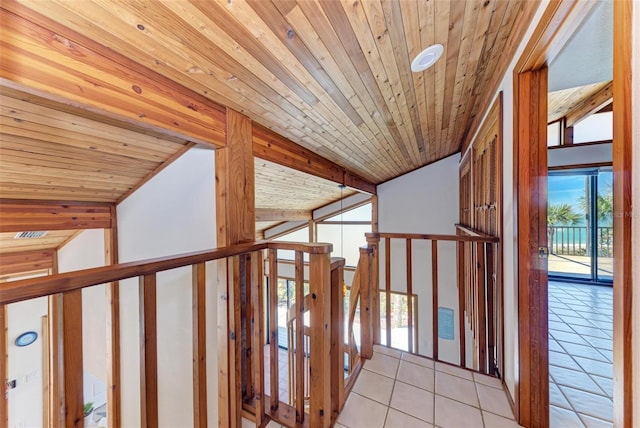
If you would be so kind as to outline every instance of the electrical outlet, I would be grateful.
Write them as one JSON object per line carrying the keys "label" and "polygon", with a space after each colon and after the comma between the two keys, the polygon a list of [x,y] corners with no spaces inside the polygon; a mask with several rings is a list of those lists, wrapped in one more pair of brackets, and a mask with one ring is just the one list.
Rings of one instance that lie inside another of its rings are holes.
{"label": "electrical outlet", "polygon": [[7,389],[15,389],[17,384],[15,379],[11,380],[8,380],[6,383]]}

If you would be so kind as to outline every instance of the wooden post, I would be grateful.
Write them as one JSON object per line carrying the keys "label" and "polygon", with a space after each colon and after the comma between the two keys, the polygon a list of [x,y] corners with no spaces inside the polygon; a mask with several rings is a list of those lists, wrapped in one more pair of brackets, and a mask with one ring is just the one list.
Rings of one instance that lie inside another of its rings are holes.
{"label": "wooden post", "polygon": [[264,388],[264,329],[265,321],[263,307],[264,309],[264,300],[263,285],[264,281],[263,268],[263,260],[262,251],[258,251],[251,254],[251,329],[253,377],[255,416],[255,423],[257,427],[263,425],[265,413]]}
{"label": "wooden post", "polygon": [[305,378],[304,367],[305,350],[304,343],[304,314],[305,310],[304,301],[304,260],[302,251],[295,251],[295,342],[295,368],[294,372],[295,384],[295,391],[292,393],[295,398],[296,421],[300,423],[304,420],[304,382]]}
{"label": "wooden post", "polygon": [[[249,118],[231,109],[226,109],[226,146],[215,151],[217,247],[223,247],[255,239],[255,180],[252,135],[252,124]],[[240,425],[242,406],[238,403],[233,403],[232,392],[238,388],[233,382],[231,371],[236,371],[236,360],[231,358],[230,337],[237,337],[241,332],[234,330],[240,326],[229,322],[235,309],[232,305],[234,301],[230,295],[234,273],[229,264],[219,263],[218,276],[218,359],[219,363],[218,384],[218,426],[236,428]]]}
{"label": "wooden post", "polygon": [[62,305],[63,331],[64,387],[64,393],[65,407],[64,418],[66,427],[72,427],[83,426],[84,422],[83,379],[82,321],[82,290],[76,290],[70,292],[64,293]]}
{"label": "wooden post", "polygon": [[[373,332],[373,339],[375,343],[380,343],[381,339],[380,322],[381,317],[380,310],[380,301],[379,296],[380,292],[379,287],[379,237],[375,234],[367,234],[367,246],[373,251],[372,268],[371,298],[372,304]],[[375,195],[371,200],[377,202],[377,198]],[[374,209],[377,219],[377,204]],[[377,221],[375,224],[377,230]]]}
{"label": "wooden post", "polygon": [[207,380],[206,363],[206,263],[199,263],[192,266],[192,324],[193,346],[193,397],[194,427],[201,428],[207,428],[207,393],[206,384]]}
{"label": "wooden post", "polygon": [[362,359],[371,359],[373,355],[373,330],[371,308],[371,283],[372,270],[371,261],[372,256],[369,248],[360,248],[361,277],[360,275],[360,299],[361,347],[360,354]]}
{"label": "wooden post", "polygon": [[329,427],[331,423],[331,402],[330,353],[326,351],[330,349],[330,335],[331,327],[330,310],[331,306],[330,295],[330,263],[329,254],[310,254],[310,323],[311,327],[310,350],[310,364],[311,368],[310,379],[310,426],[321,428]]}
{"label": "wooden post", "polygon": [[[107,419],[109,428],[116,428],[121,426],[120,360],[120,324],[119,301],[119,282],[115,281],[105,285],[105,289],[107,306],[106,314],[107,366]],[[112,265],[118,263],[117,219],[117,211],[114,205],[111,209],[111,220],[112,224],[111,229],[104,229],[105,265]]]}
{"label": "wooden post", "polygon": [[141,426],[146,427],[158,427],[158,412],[157,367],[157,343],[156,288],[156,274],[149,274],[140,277],[139,290],[140,353],[140,359],[141,415]]}
{"label": "wooden post", "polygon": [[228,300],[229,307],[228,322],[229,337],[228,348],[229,374],[229,390],[228,395],[230,410],[230,427],[241,427],[242,403],[242,373],[241,368],[242,364],[241,357],[242,351],[240,334],[241,336],[241,309],[240,288],[244,278],[243,266],[241,266],[241,256],[234,256],[227,259],[227,263],[229,275]]}
{"label": "wooden post", "polygon": [[494,258],[493,243],[486,243],[486,296],[487,308],[486,312],[487,352],[488,373],[491,375],[495,375],[496,362],[495,357],[495,341],[497,325],[496,323],[494,298],[495,298]]}
{"label": "wooden post", "polygon": [[433,352],[433,359],[437,361],[438,359],[438,309],[438,261],[437,240],[432,240],[432,330]]}
{"label": "wooden post", "polygon": [[331,381],[332,411],[332,419],[335,421],[339,414],[345,401],[344,380],[344,295],[343,287],[344,281],[344,259],[333,259],[331,274],[331,318],[334,322],[331,331],[331,372],[330,377]]}
{"label": "wooden post", "polygon": [[279,406],[279,359],[278,336],[278,295],[277,297],[278,281],[277,249],[269,249],[269,316],[270,338],[270,407],[272,411],[276,411]]}

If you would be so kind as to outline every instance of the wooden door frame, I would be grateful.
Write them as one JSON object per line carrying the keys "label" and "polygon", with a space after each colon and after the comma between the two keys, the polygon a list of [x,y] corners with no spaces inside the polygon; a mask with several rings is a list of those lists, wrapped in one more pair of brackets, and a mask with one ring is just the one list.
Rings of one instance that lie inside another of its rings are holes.
{"label": "wooden door frame", "polygon": [[[547,316],[538,316],[531,320],[523,316],[523,310],[529,311],[528,303],[541,303],[545,309],[548,301],[545,287],[529,287],[532,280],[538,279],[536,269],[529,262],[538,256],[532,252],[544,242],[522,242],[526,237],[534,234],[546,241],[546,234],[539,234],[539,226],[532,229],[529,216],[538,214],[540,207],[529,205],[526,193],[517,189],[527,189],[523,181],[540,180],[541,171],[531,171],[531,160],[523,158],[529,147],[535,146],[538,159],[533,164],[541,165],[542,157],[546,158],[546,132],[531,140],[528,131],[522,131],[517,114],[524,109],[531,109],[520,96],[520,77],[527,72],[541,70],[556,56],[590,11],[595,3],[572,0],[557,0],[548,5],[514,69],[514,189],[518,215],[518,284],[519,302],[526,306],[519,308],[519,353],[520,371],[536,369],[540,376],[548,365]],[[614,56],[613,72],[614,80],[614,128],[613,151],[614,186],[614,260],[614,426],[629,427],[633,426],[632,413],[633,403],[631,369],[632,362],[631,325],[632,284],[631,279],[631,190],[632,170],[631,157],[632,135],[631,86],[632,0],[615,1],[613,22]],[[548,388],[541,388],[542,384],[548,383],[548,377],[520,376],[516,391],[516,411],[520,423],[526,426],[548,426],[549,420],[535,416],[548,411]],[[537,352],[531,353],[531,342]]]}

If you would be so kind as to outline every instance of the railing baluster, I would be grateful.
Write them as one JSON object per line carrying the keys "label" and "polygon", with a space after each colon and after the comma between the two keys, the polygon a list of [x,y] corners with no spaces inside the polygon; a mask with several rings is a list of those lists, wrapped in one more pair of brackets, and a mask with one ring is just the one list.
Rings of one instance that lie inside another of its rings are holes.
{"label": "railing baluster", "polygon": [[252,355],[255,414],[255,423],[257,427],[263,424],[265,412],[264,393],[264,313],[263,309],[264,305],[263,284],[264,279],[263,270],[263,256],[262,251],[256,251],[251,254],[251,331]]}
{"label": "railing baluster", "polygon": [[432,240],[432,323],[433,359],[437,361],[438,359],[438,283],[438,261],[437,240]]}
{"label": "railing baluster", "polygon": [[386,332],[386,346],[390,347],[392,346],[391,339],[391,251],[390,238],[385,238],[385,276],[386,316],[385,320],[386,324],[385,326]]}
{"label": "railing baluster", "polygon": [[304,419],[304,382],[305,378],[304,367],[305,350],[304,343],[304,314],[305,310],[304,303],[304,260],[302,251],[295,251],[295,294],[296,298],[295,307],[295,372],[295,396],[296,421],[301,423]]}
{"label": "railing baluster", "polygon": [[207,390],[206,383],[207,379],[206,366],[206,299],[205,295],[206,279],[206,267],[204,262],[192,265],[192,312],[193,356],[193,397],[194,427],[207,427]]}
{"label": "railing baluster", "polygon": [[[140,342],[141,410],[141,427],[158,427],[157,384],[157,338],[156,273],[140,276],[139,291]],[[67,356],[65,338],[65,379],[68,377],[66,363]],[[62,304],[66,306],[67,297],[69,293],[65,293]],[[68,325],[65,315],[64,324],[66,337]]]}
{"label": "railing baluster", "polygon": [[[2,388],[0,391],[0,427],[4,428],[8,427],[8,399],[7,394],[4,393],[5,388],[4,381],[8,379],[7,360],[6,356],[8,355],[7,348],[7,315],[6,306],[0,303],[0,382],[2,382]],[[48,352],[48,350],[44,348],[43,352]]]}
{"label": "railing baluster", "polygon": [[277,410],[279,406],[279,359],[278,336],[278,297],[277,293],[278,287],[277,249],[269,249],[269,316],[270,338],[270,406],[273,411]]}
{"label": "railing baluster", "polygon": [[412,353],[414,352],[413,339],[413,324],[412,285],[412,239],[406,239],[406,267],[407,289],[408,324],[408,352]]}
{"label": "railing baluster", "polygon": [[465,367],[466,365],[466,358],[465,321],[464,317],[465,307],[464,307],[466,296],[465,298],[464,270],[465,262],[464,243],[459,241],[455,244],[457,245],[458,261],[458,276],[457,280],[458,288],[458,307],[459,329],[459,342],[460,362],[460,366]]}

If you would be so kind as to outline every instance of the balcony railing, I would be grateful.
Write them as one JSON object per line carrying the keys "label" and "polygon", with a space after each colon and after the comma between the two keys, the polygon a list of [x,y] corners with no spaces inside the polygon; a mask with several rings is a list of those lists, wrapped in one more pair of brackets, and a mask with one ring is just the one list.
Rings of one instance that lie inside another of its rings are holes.
{"label": "balcony railing", "polygon": [[[592,249],[591,238],[591,230],[585,226],[549,226],[548,231],[549,249],[552,254],[574,256],[591,256]],[[612,257],[613,253],[613,227],[597,227],[595,233],[597,256],[602,257]]]}

